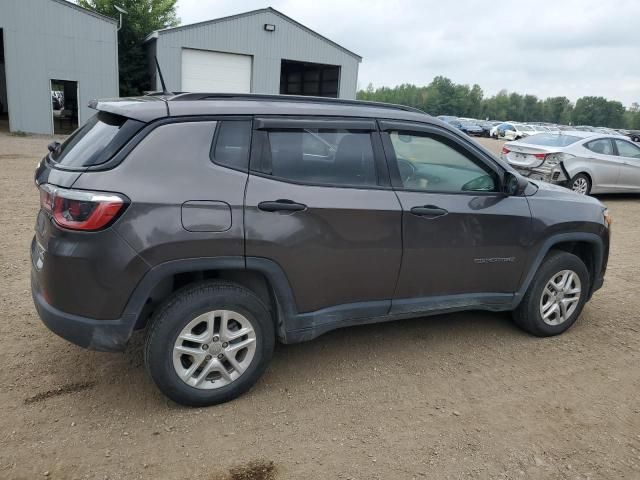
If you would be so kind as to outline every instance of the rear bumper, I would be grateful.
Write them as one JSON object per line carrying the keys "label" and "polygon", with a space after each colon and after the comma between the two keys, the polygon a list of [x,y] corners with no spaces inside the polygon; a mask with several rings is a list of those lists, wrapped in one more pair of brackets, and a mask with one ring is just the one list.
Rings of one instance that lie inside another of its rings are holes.
{"label": "rear bumper", "polygon": [[[510,166],[523,176],[530,179],[542,181],[562,186],[567,186],[569,182],[569,178],[560,164],[550,170],[540,170],[533,168],[529,169],[520,167],[511,163]],[[507,159],[503,157],[504,161]]]}
{"label": "rear bumper", "polygon": [[32,271],[31,286],[33,300],[38,314],[43,322],[52,332],[70,342],[85,348],[101,351],[120,351],[124,350],[134,328],[136,321],[136,315],[128,315],[122,318],[114,320],[97,320],[63,312],[50,305],[42,293],[35,274]]}

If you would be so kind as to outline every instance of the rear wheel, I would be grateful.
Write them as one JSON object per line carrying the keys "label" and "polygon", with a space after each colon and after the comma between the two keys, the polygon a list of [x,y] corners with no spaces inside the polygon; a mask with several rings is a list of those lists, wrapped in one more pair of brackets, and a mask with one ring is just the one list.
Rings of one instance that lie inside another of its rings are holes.
{"label": "rear wheel", "polygon": [[570,181],[570,189],[579,194],[584,195],[588,195],[591,190],[591,180],[587,175],[583,173],[579,173],[573,177]]}
{"label": "rear wheel", "polygon": [[640,142],[640,135],[636,135],[632,137],[632,141],[636,142]]}
{"label": "rear wheel", "polygon": [[518,308],[514,312],[514,320],[516,324],[525,330],[537,336],[548,336],[557,335],[567,330],[578,318],[586,301],[589,289],[590,281],[588,270],[580,258],[570,253],[562,251],[552,251],[547,256],[539,268]]}
{"label": "rear wheel", "polygon": [[159,310],[148,329],[145,342],[145,362],[153,380],[162,392],[176,402],[191,406],[206,406],[228,401],[247,391],[263,373],[271,358],[275,342],[273,323],[266,306],[250,291],[237,285],[223,282],[204,282],[189,286],[175,293]]}

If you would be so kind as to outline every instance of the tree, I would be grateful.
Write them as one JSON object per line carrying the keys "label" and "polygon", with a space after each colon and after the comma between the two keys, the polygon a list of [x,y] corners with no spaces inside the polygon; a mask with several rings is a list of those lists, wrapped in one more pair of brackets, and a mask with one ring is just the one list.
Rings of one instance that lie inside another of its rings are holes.
{"label": "tree", "polygon": [[581,124],[614,128],[623,128],[640,129],[640,104],[634,102],[627,110],[620,102],[608,100],[602,97],[582,97],[573,105],[567,97],[551,97],[541,100],[535,96],[502,90],[492,97],[484,97],[483,92],[479,85],[457,84],[443,76],[436,76],[427,86],[404,84],[392,88],[386,87],[374,88],[372,84],[368,85],[366,90],[357,92],[357,99],[387,102],[412,106],[434,115],[452,115],[466,117],[529,122],[546,122],[566,125]]}
{"label": "tree", "polygon": [[151,88],[145,48],[143,42],[147,35],[156,30],[168,27],[176,26],[180,23],[175,10],[177,0],[79,0],[79,5],[110,17],[117,17],[117,11],[113,5],[117,4],[128,12],[123,18],[123,27],[118,33],[118,52],[120,96],[132,96],[139,95]]}

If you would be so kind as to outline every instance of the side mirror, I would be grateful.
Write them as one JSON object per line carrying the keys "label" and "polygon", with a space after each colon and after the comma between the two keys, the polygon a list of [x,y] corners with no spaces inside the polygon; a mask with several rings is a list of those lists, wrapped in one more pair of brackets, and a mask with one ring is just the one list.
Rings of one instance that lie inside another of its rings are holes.
{"label": "side mirror", "polygon": [[528,180],[524,177],[513,173],[507,170],[504,174],[502,188],[502,192],[508,196],[518,196],[523,194],[528,184]]}
{"label": "side mirror", "polygon": [[55,141],[48,144],[47,149],[48,147],[49,152],[55,152],[58,148],[60,146],[60,142]]}

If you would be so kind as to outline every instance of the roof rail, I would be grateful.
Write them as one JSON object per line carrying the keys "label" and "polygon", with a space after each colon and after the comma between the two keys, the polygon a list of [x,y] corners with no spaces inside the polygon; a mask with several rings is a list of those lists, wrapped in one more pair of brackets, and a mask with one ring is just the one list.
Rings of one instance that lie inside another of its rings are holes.
{"label": "roof rail", "polygon": [[363,106],[396,109],[416,113],[425,114],[425,112],[417,108],[404,105],[393,104],[380,102],[342,99],[326,97],[291,95],[260,94],[224,93],[180,93],[168,99],[170,101],[187,101],[210,100],[241,100],[270,101],[318,103]]}

